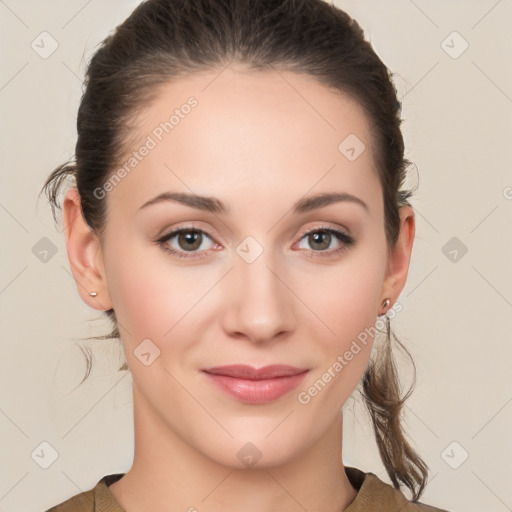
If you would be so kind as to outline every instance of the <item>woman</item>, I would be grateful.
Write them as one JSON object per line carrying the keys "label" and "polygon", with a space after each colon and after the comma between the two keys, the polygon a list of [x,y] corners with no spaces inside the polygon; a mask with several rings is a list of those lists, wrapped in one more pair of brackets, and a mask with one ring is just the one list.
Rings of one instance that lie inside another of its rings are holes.
{"label": "woman", "polygon": [[[147,0],[106,40],[91,60],[79,112],[75,161],[58,167],[44,185],[55,215],[58,194],[68,176],[77,181],[64,193],[63,212],[68,257],[80,296],[90,307],[107,312],[115,327],[110,336],[120,336],[133,382],[135,456],[129,472],[106,476],[92,489],[54,507],[51,511],[236,510],[309,510],[336,511],[439,510],[418,502],[427,480],[427,466],[407,442],[399,420],[403,402],[391,353],[389,322],[406,281],[415,230],[414,214],[403,186],[406,166],[399,105],[389,71],[364,39],[362,30],[347,14],[321,0]],[[342,462],[342,407],[360,381],[373,421],[378,447],[393,486]],[[387,338],[373,350],[376,319]],[[413,495],[409,502],[400,485]]]}

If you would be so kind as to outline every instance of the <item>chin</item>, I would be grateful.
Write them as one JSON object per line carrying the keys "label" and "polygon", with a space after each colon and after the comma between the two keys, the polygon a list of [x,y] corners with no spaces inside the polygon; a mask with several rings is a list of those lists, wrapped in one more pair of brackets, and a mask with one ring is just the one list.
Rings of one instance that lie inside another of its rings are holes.
{"label": "chin", "polygon": [[[217,437],[211,440],[211,445],[204,450],[198,449],[215,463],[234,469],[268,469],[286,464],[298,456],[306,447],[299,446],[298,441],[287,435],[283,436],[276,433],[268,435],[272,428],[256,436],[254,430],[246,435],[234,436],[234,439],[227,439],[221,443]],[[213,452],[211,447],[215,447]]]}

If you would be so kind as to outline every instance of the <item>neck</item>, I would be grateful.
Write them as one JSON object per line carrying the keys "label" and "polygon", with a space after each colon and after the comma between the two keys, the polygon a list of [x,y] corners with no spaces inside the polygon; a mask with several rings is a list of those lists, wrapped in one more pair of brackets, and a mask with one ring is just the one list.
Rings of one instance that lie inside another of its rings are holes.
{"label": "neck", "polygon": [[111,485],[110,489],[123,508],[134,512],[151,508],[156,511],[172,510],[221,512],[227,510],[238,510],[246,512],[297,511],[301,510],[339,512],[345,509],[353,500],[357,493],[350,483],[345,473],[341,457],[342,425],[341,412],[321,438],[295,457],[283,464],[266,467],[235,468],[222,465],[196,450],[158,417],[134,384],[133,389],[134,400],[135,448],[133,465],[123,478]]}

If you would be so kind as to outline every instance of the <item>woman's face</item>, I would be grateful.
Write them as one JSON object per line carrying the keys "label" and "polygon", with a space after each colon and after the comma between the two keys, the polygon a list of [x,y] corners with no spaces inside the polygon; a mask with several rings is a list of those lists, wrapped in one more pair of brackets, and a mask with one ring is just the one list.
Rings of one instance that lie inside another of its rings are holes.
{"label": "woman's face", "polygon": [[[133,377],[135,407],[168,433],[217,462],[230,466],[248,465],[241,455],[261,456],[260,466],[290,459],[321,439],[338,422],[341,408],[361,378],[371,351],[371,335],[364,344],[358,336],[372,328],[390,289],[385,288],[388,257],[385,235],[382,191],[375,166],[369,121],[359,106],[308,77],[288,72],[253,72],[229,69],[182,78],[162,88],[156,100],[144,108],[132,126],[130,147],[114,181],[107,185],[107,223],[100,251],[105,287],[97,297],[104,304],[110,301],[118,319],[125,355]],[[212,377],[203,370],[224,365],[249,365],[255,368],[278,364],[294,366],[305,373],[298,377],[248,383],[228,377]],[[358,199],[309,202],[311,198],[326,194],[348,194]],[[154,200],[163,194],[184,194],[189,204],[170,199]],[[186,231],[163,240],[165,236],[179,228]]]}

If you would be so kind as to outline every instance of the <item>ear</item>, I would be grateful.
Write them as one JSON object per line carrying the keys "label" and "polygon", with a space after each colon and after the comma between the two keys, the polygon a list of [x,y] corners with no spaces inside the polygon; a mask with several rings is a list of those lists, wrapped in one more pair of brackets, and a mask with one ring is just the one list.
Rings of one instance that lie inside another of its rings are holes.
{"label": "ear", "polygon": [[[108,310],[112,308],[111,300],[108,291],[103,262],[103,257],[99,239],[86,222],[83,215],[80,198],[77,188],[72,188],[66,192],[63,205],[63,219],[68,257],[72,273],[76,283],[78,292],[83,301],[93,309],[102,310]],[[98,292],[95,297],[89,295],[93,291]]]}
{"label": "ear", "polygon": [[415,223],[414,210],[408,206],[402,206],[399,211],[400,219],[400,229],[397,241],[394,246],[390,249],[388,259],[388,264],[382,290],[382,301],[389,297],[393,305],[404,288],[406,282],[415,234]]}

